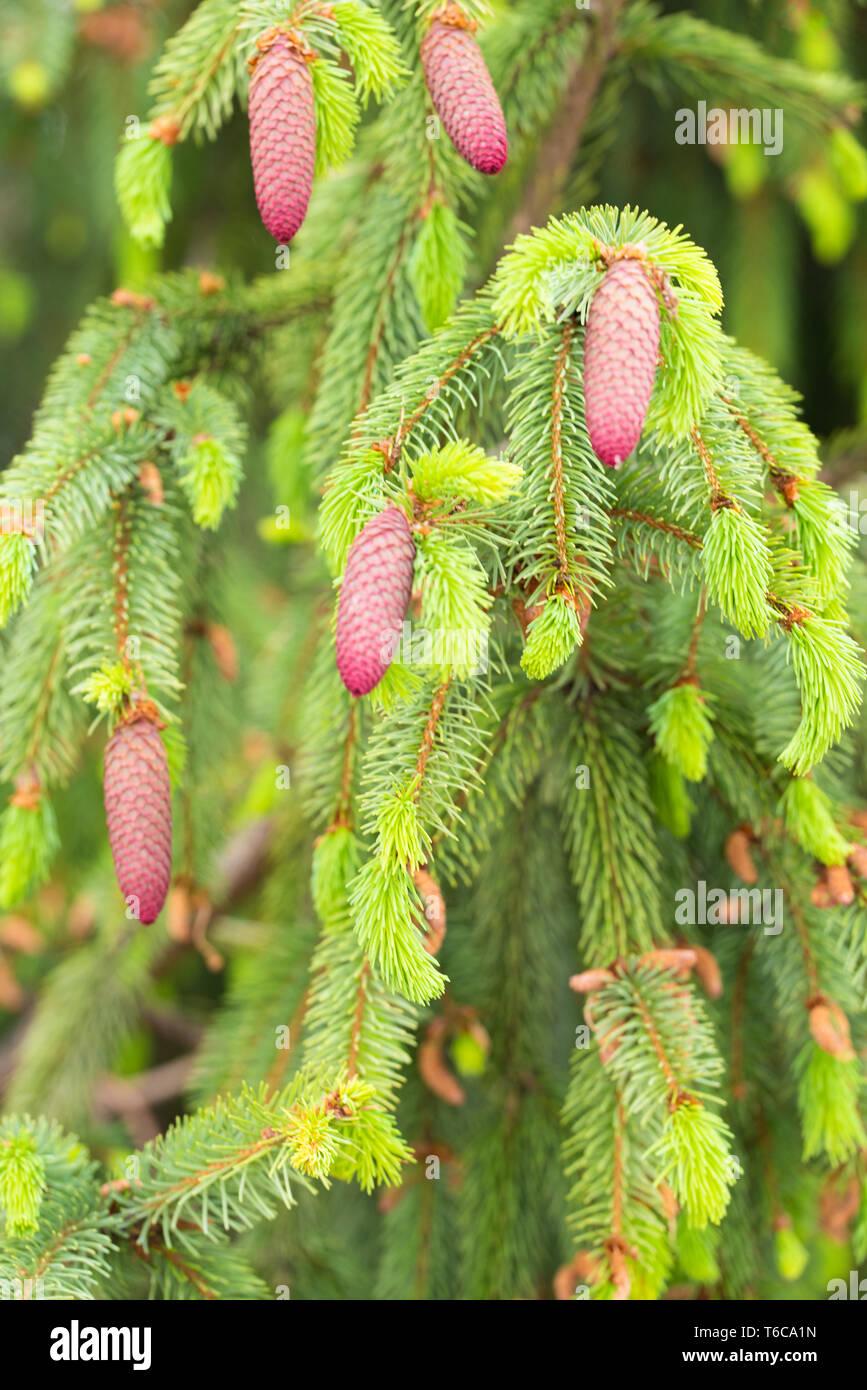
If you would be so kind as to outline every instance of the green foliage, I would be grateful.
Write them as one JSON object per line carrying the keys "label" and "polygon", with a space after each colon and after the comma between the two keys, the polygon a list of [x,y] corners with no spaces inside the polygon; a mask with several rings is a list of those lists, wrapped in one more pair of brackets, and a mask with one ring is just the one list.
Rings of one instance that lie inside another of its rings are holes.
{"label": "green foliage", "polygon": [[453,310],[464,280],[468,255],[466,229],[460,224],[454,211],[448,204],[434,201],[423,218],[421,228],[417,237],[410,264],[412,282],[427,330],[433,331],[446,321]]}
{"label": "green foliage", "polygon": [[798,1059],[799,1073],[798,1098],[803,1127],[803,1155],[806,1160],[824,1152],[833,1166],[846,1162],[865,1141],[865,1130],[858,1108],[858,1094],[861,1084],[857,1062],[842,1060],[829,1054],[813,1044],[808,1044]]}
{"label": "green foliage", "polygon": [[543,679],[559,668],[568,658],[582,639],[580,623],[574,604],[567,595],[555,593],[544,604],[528,628],[527,641],[521,659],[521,667],[530,679]]}
{"label": "green foliage", "polygon": [[344,164],[351,154],[355,139],[355,130],[360,118],[360,113],[349,75],[330,62],[320,60],[311,65],[316,113],[316,171],[321,174],[331,167],[338,168]]}
{"label": "green foliage", "polygon": [[703,781],[707,768],[707,751],[713,736],[712,722],[707,712],[701,692],[695,684],[687,682],[664,692],[648,709],[649,724],[658,752],[666,759],[689,781]]}
{"label": "green foliage", "polygon": [[826,864],[843,864],[851,851],[851,846],[835,825],[831,801],[812,779],[792,778],[787,784],[780,803],[780,810],[788,830],[806,852]]}
{"label": "green foliage", "polygon": [[54,810],[49,799],[43,794],[35,807],[10,803],[0,815],[0,904],[6,909],[19,902],[46,880],[59,845],[59,838]]}
{"label": "green foliage", "polygon": [[4,1212],[7,1234],[13,1239],[38,1230],[38,1217],[46,1182],[45,1165],[29,1132],[23,1129],[11,1135],[7,1128],[0,1146],[0,1210]]}
{"label": "green foliage", "polygon": [[172,171],[171,154],[167,145],[160,140],[141,134],[137,138],[125,140],[115,164],[115,187],[120,209],[133,238],[145,247],[158,247],[163,244],[166,223],[172,219],[170,198]]}
{"label": "green foliage", "polygon": [[718,605],[724,617],[730,619],[746,637],[766,634],[770,626],[771,616],[768,610],[767,597],[772,581],[773,570],[767,541],[760,527],[750,515],[730,508],[720,508],[714,512],[702,552],[703,572],[711,600]]}

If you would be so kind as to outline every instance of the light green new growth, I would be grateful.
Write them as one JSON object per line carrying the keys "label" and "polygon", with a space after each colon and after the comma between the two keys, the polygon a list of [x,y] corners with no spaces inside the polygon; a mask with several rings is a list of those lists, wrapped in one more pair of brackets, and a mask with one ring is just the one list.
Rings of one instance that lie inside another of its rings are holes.
{"label": "light green new growth", "polygon": [[5,1217],[7,1235],[13,1238],[28,1234],[38,1229],[38,1217],[46,1182],[45,1166],[30,1133],[23,1129],[15,1135],[0,1139],[0,1211]]}
{"label": "light green new growth", "polygon": [[788,782],[780,802],[779,810],[784,819],[787,830],[795,838],[805,851],[827,865],[843,865],[851,852],[852,847],[835,825],[831,800],[812,779],[793,777]]}
{"label": "light green new growth", "polygon": [[43,793],[34,809],[12,803],[5,807],[0,818],[0,907],[7,909],[20,901],[46,880],[59,845],[59,838],[54,810],[48,797]]}
{"label": "light green new growth", "polygon": [[128,666],[124,666],[121,662],[110,664],[104,662],[101,666],[75,688],[75,692],[80,694],[85,701],[95,705],[100,714],[116,712],[133,689],[133,675]]}
{"label": "light green new growth", "polygon": [[745,637],[764,636],[770,627],[771,615],[768,608],[767,597],[773,578],[773,569],[767,540],[759,525],[749,514],[725,507],[714,510],[702,552],[703,572],[710,599],[719,607],[724,617],[733,622]]}
{"label": "light green new growth", "polygon": [[798,1061],[799,1072],[798,1101],[803,1130],[803,1156],[805,1160],[824,1153],[832,1166],[842,1165],[867,1142],[867,1134],[859,1110],[858,1099],[861,1082],[857,1060],[846,1061],[831,1055],[812,1043],[807,1043]]}
{"label": "light green new growth", "polygon": [[529,625],[526,644],[521,657],[521,666],[530,680],[544,679],[563,664],[582,641],[580,622],[574,603],[567,594],[554,593],[543,604],[540,612]]}
{"label": "light green new growth", "polygon": [[648,709],[649,724],[658,752],[691,781],[703,781],[706,772],[708,750],[713,738],[712,721],[706,709],[706,703],[698,687],[689,681],[662,693]]}
{"label": "light green new growth", "polygon": [[459,222],[453,210],[448,204],[435,200],[424,217],[415,244],[410,264],[412,282],[426,327],[432,331],[444,323],[453,310],[464,282],[468,255],[467,230]]}
{"label": "light green new growth", "polygon": [[120,209],[132,237],[144,247],[155,248],[163,245],[166,224],[172,217],[170,196],[172,176],[171,153],[166,144],[142,132],[135,138],[126,139],[119,152],[115,166],[115,189]]}
{"label": "light green new growth", "polygon": [[463,498],[485,505],[491,505],[504,500],[518,485],[522,476],[521,464],[504,459],[488,457],[482,449],[463,440],[456,440],[426,454],[413,463],[412,486],[416,495],[427,500]]}
{"label": "light green new growth", "polygon": [[340,168],[351,155],[355,140],[355,131],[361,115],[349,75],[328,60],[320,59],[311,65],[316,114],[316,173],[321,174],[330,168]]}

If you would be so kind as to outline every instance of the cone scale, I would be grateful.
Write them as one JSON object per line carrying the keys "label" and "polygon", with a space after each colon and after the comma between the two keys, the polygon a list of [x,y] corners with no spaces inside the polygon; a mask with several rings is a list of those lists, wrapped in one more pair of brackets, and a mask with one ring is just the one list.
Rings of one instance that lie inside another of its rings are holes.
{"label": "cone scale", "polygon": [[502,109],[480,49],[459,6],[449,5],[432,20],[421,44],[420,52],[426,84],[435,109],[451,141],[461,156],[476,170],[489,175],[498,173],[505,165],[508,154],[508,138]]}
{"label": "cone scale", "polygon": [[336,645],[337,666],[344,685],[355,697],[367,694],[379,683],[391,663],[411,596],[415,548],[407,517],[398,507],[390,507],[367,521],[350,549],[343,578],[338,606]]}
{"label": "cone scale", "polygon": [[104,798],[107,828],[117,877],[122,893],[142,923],[152,923],[160,913],[169,887],[171,872],[172,826],[170,782],[165,748],[159,732],[151,720],[143,716],[119,725],[106,746],[104,764]]}
{"label": "cone scale", "polygon": [[599,460],[612,468],[621,463],[638,443],[645,421],[655,379],[660,339],[660,302],[642,263],[634,259],[615,260],[593,297],[588,315],[584,349],[585,416],[591,444]]}
{"label": "cone scale", "polygon": [[293,238],[305,219],[313,184],[316,143],[316,125],[313,84],[307,59],[292,38],[281,30],[260,40],[260,53],[255,62],[250,80],[249,111],[250,148],[257,204],[265,227],[278,242],[285,244]]}

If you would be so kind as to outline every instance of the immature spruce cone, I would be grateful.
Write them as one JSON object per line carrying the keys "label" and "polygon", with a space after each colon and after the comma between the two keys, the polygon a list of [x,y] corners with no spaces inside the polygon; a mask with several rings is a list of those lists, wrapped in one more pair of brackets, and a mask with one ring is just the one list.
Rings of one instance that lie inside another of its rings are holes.
{"label": "immature spruce cone", "polygon": [[105,749],[104,798],[108,833],[118,881],[124,898],[136,898],[138,919],[144,923],[153,923],[162,908],[170,883],[172,830],[170,785],[165,748],[157,728],[149,719],[142,717],[133,722],[119,725]]}
{"label": "immature spruce cone", "polygon": [[629,455],[641,436],[653,387],[657,363],[660,333],[659,301],[642,265],[634,259],[621,259],[611,266],[593,297],[587,321],[584,352],[585,416],[591,444],[601,462],[615,467]]}
{"label": "immature spruce cone", "polygon": [[426,82],[434,107],[458,153],[474,168],[485,174],[496,174],[504,167],[508,153],[508,139],[502,109],[479,47],[458,6],[449,5],[433,19],[421,43],[420,52]]}
{"label": "immature spruce cone", "polygon": [[249,103],[250,146],[257,203],[265,227],[278,242],[289,243],[305,219],[312,188],[315,161],[316,127],[312,79],[307,61],[292,40],[279,31],[257,61],[250,80]]}
{"label": "immature spruce cone", "polygon": [[340,676],[350,693],[358,696],[367,694],[378,684],[391,662],[411,595],[415,547],[407,518],[401,509],[392,506],[370,519],[350,547],[337,607],[336,658]]}

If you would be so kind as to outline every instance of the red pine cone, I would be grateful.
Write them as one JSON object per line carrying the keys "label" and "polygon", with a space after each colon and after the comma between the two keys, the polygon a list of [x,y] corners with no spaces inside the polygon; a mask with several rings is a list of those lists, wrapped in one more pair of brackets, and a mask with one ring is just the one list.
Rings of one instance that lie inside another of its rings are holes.
{"label": "red pine cone", "polygon": [[281,243],[288,243],[298,231],[305,218],[312,190],[316,141],[316,125],[312,78],[307,61],[295,43],[284,32],[277,32],[257,61],[250,80],[249,105],[250,147],[257,203],[265,228]]}
{"label": "red pine cone", "polygon": [[605,465],[615,467],[629,455],[641,436],[655,379],[660,335],[660,313],[658,297],[641,263],[633,259],[621,259],[611,266],[593,297],[588,315],[584,351],[585,416],[592,448]]}
{"label": "red pine cone", "polygon": [[473,167],[484,174],[496,174],[504,167],[508,154],[508,140],[503,112],[480,49],[457,6],[451,5],[432,21],[421,43],[420,52],[426,83],[435,109],[457,151]]}
{"label": "red pine cone", "polygon": [[152,923],[160,913],[169,887],[171,870],[172,822],[170,785],[166,753],[159,731],[147,717],[141,717],[133,722],[120,724],[106,746],[104,765],[104,799],[108,832],[117,878],[124,897],[137,899],[137,916],[142,923]]}
{"label": "red pine cone", "polygon": [[415,547],[407,518],[400,508],[390,506],[367,522],[351,546],[345,569],[338,606],[336,641],[336,660],[341,679],[352,695],[366,695],[378,684],[392,660],[404,617],[411,597]]}

